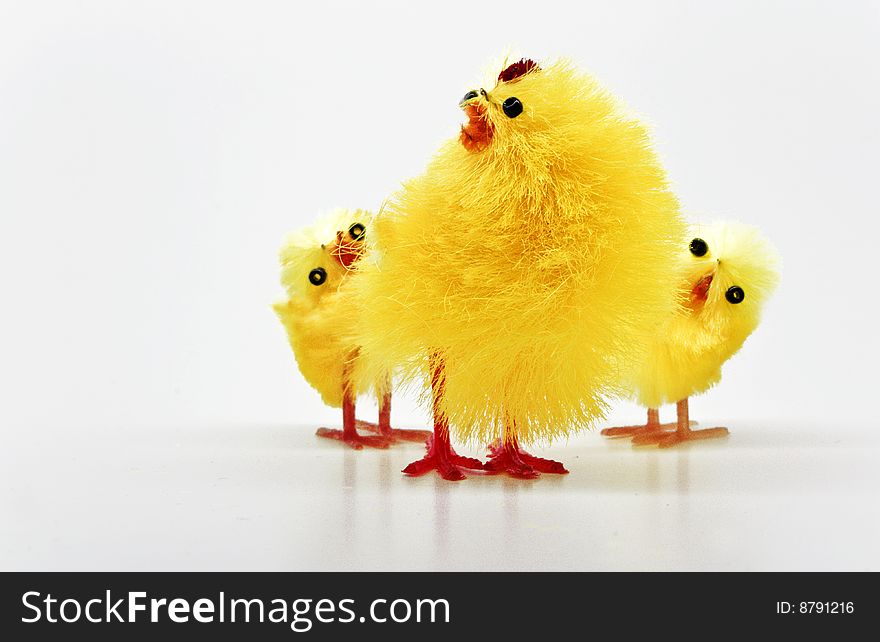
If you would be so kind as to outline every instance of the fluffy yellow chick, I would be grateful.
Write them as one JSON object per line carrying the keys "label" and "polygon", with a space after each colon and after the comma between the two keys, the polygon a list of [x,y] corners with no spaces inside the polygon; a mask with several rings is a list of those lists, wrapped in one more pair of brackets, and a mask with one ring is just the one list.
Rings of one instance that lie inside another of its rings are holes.
{"label": "fluffy yellow chick", "polygon": [[434,435],[426,457],[403,470],[415,476],[435,469],[447,480],[463,479],[463,468],[479,468],[479,461],[458,457],[450,446],[449,427],[464,441],[496,442],[486,470],[533,478],[540,472],[567,472],[561,464],[525,454],[518,444],[555,438],[592,425],[605,411],[604,395],[615,390],[621,367],[635,358],[674,305],[675,250],[685,234],[676,203],[645,126],[593,78],[562,60],[543,65],[523,60],[507,67],[482,88],[470,89],[459,102],[468,119],[459,136],[443,145],[422,175],[405,183],[374,219],[368,254],[358,265],[357,285],[351,297],[358,310],[357,344],[364,355],[359,377],[371,378],[382,364],[402,365],[404,381],[419,383],[434,412]]}
{"label": "fluffy yellow chick", "polygon": [[[690,429],[688,398],[707,390],[721,380],[721,366],[739,350],[760,322],[761,310],[778,283],[778,257],[773,247],[754,227],[732,222],[720,222],[715,224],[694,226],[690,241],[681,248],[682,258],[679,279],[681,286],[678,296],[683,305],[662,326],[633,382],[634,393],[639,402],[648,407],[648,419],[646,425],[604,429],[601,434],[611,437],[634,436],[633,442],[639,444],[655,443],[663,447],[669,447],[684,441],[721,437],[728,434],[728,428]],[[677,403],[677,421],[673,424],[659,424],[659,405],[671,402]],[[672,433],[666,432],[669,427],[676,429]]]}
{"label": "fluffy yellow chick", "polygon": [[[320,436],[340,440],[357,450],[366,446],[384,448],[396,440],[425,441],[430,434],[423,431],[395,430],[390,427],[391,393],[386,374],[376,379],[377,383],[356,387],[350,379],[351,368],[357,359],[357,348],[346,340],[351,325],[357,322],[346,302],[339,296],[340,285],[354,273],[352,268],[362,253],[367,226],[373,216],[364,210],[337,209],[316,223],[287,237],[280,251],[281,279],[288,295],[273,306],[287,333],[288,339],[303,377],[318,391],[326,405],[343,408],[343,430],[321,429],[316,433]],[[355,400],[358,394],[367,392],[372,387],[379,396],[379,424],[355,421]],[[376,436],[360,436],[355,427],[380,433]]]}

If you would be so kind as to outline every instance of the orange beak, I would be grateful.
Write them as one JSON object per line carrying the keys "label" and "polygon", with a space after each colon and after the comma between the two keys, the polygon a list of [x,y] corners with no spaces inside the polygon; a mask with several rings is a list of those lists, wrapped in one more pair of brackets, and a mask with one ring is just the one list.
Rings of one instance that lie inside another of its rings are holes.
{"label": "orange beak", "polygon": [[485,105],[478,103],[469,103],[464,106],[464,111],[468,118],[468,123],[461,128],[460,141],[465,148],[471,152],[478,152],[487,148],[491,142],[494,132],[494,127],[486,116],[486,109]]}

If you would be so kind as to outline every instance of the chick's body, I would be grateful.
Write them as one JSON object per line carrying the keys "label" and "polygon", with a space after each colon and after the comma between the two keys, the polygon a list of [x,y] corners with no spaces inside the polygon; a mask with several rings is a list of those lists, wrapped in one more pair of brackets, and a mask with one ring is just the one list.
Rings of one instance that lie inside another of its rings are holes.
{"label": "chick's body", "polygon": [[406,379],[426,381],[430,354],[443,360],[442,394],[435,394],[435,407],[461,438],[475,440],[551,438],[591,424],[604,410],[603,394],[613,391],[621,368],[633,359],[674,304],[674,250],[684,236],[677,205],[644,127],[592,78],[560,61],[509,80],[501,79],[491,91],[469,92],[462,103],[470,119],[460,138],[445,143],[422,176],[406,182],[374,221],[376,246],[357,271],[358,341],[367,357],[363,362],[403,364]]}
{"label": "chick's body", "polygon": [[[362,210],[337,209],[311,226],[287,236],[280,251],[281,281],[288,296],[274,304],[274,310],[284,326],[301,373],[308,383],[319,392],[324,402],[331,407],[341,407],[343,402],[344,374],[345,364],[351,361],[354,346],[345,338],[351,331],[349,325],[353,320],[339,291],[340,286],[349,276],[349,270],[334,254],[337,231],[347,230],[354,222],[365,226],[369,221],[370,214]],[[354,390],[355,394],[365,392],[369,384]]]}
{"label": "chick's body", "polygon": [[[682,245],[678,280],[680,284],[678,295],[680,306],[659,328],[642,364],[635,372],[632,382],[632,395],[648,409],[648,424],[605,429],[602,434],[611,437],[633,436],[636,444],[656,443],[662,446],[672,446],[683,441],[725,436],[727,428],[690,429],[688,398],[707,390],[720,381],[722,365],[736,353],[759,324],[762,307],[778,283],[778,259],[774,249],[755,228],[732,222],[693,226],[690,242]],[[672,424],[660,424],[658,407],[666,403],[677,403],[677,421]],[[663,431],[670,426],[676,430],[671,435]]]}
{"label": "chick's body", "polygon": [[350,347],[338,333],[338,327],[328,331],[326,317],[341,305],[336,294],[327,295],[323,308],[310,307],[306,301],[289,299],[275,303],[274,308],[285,329],[300,371],[305,380],[320,394],[324,403],[332,407],[341,407],[343,395],[343,365],[349,357]]}
{"label": "chick's body", "polygon": [[[390,423],[391,401],[390,379],[386,371],[377,372],[374,380],[357,382],[351,376],[353,366],[358,360],[357,345],[351,342],[352,329],[357,323],[357,319],[341,291],[341,285],[354,276],[354,265],[363,253],[363,240],[372,215],[362,210],[345,210],[339,209],[310,227],[288,236],[280,252],[282,269],[281,280],[288,295],[273,306],[285,329],[301,373],[308,383],[318,391],[326,405],[343,409],[343,430],[320,428],[317,435],[341,441],[358,450],[364,446],[385,448],[398,441],[425,441],[429,435],[424,431],[392,429]],[[379,422],[375,424],[355,420],[355,397],[373,390],[379,400]],[[357,431],[357,427],[380,434],[362,437]]]}
{"label": "chick's body", "polygon": [[[651,344],[644,362],[637,372],[633,385],[637,399],[645,406],[653,408],[704,392],[720,380],[722,365],[740,349],[748,337],[758,326],[763,305],[778,281],[776,252],[755,228],[732,222],[722,222],[711,225],[694,225],[692,237],[705,244],[705,254],[700,243],[696,243],[702,256],[695,256],[690,248],[696,244],[691,240],[689,248],[681,250],[682,258],[679,277],[681,308],[669,318]],[[740,288],[743,298],[736,302],[728,301],[727,293],[730,288]]]}

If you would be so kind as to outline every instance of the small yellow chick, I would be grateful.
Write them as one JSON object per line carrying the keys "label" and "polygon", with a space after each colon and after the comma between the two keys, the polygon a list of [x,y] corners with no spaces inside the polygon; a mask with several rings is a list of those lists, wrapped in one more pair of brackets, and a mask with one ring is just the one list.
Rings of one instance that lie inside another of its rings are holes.
{"label": "small yellow chick", "polygon": [[[396,430],[390,426],[391,393],[387,375],[383,375],[373,385],[357,387],[351,381],[350,372],[357,357],[357,348],[345,339],[357,321],[339,293],[339,286],[354,274],[353,267],[362,254],[367,227],[372,217],[368,211],[337,209],[313,225],[289,235],[280,249],[281,279],[288,296],[272,305],[285,328],[300,371],[309,384],[317,390],[327,405],[343,408],[343,430],[322,428],[316,433],[320,436],[340,440],[355,449],[370,447],[384,448],[398,440],[424,442],[431,434],[424,431]],[[373,388],[379,397],[379,424],[357,421],[355,417],[355,400],[358,395]],[[369,436],[358,435],[356,427],[380,434]]]}
{"label": "small yellow chick", "polygon": [[402,382],[422,384],[423,399],[434,411],[434,434],[426,457],[403,470],[414,476],[436,469],[445,480],[463,479],[463,469],[481,469],[479,462],[454,454],[449,432],[468,442],[496,443],[485,470],[531,479],[542,472],[567,473],[560,463],[527,455],[519,444],[550,440],[593,425],[605,413],[605,395],[617,391],[620,367],[638,359],[657,326],[675,308],[675,252],[685,228],[647,128],[593,78],[562,59],[541,65],[525,58],[492,73],[487,82],[466,92],[459,102],[467,120],[459,135],[443,145],[423,174],[405,183],[374,219],[367,255],[358,264],[357,284],[351,295],[359,320],[355,344],[361,346],[363,377],[370,381],[387,361],[401,368]]}
{"label": "small yellow chick", "polygon": [[[774,248],[754,227],[732,222],[719,223],[695,226],[687,247],[683,248],[679,279],[682,285],[678,295],[682,304],[663,326],[633,382],[633,391],[639,402],[648,407],[648,419],[645,425],[604,429],[601,434],[610,437],[634,436],[634,444],[657,444],[661,447],[669,447],[685,441],[722,437],[728,434],[727,428],[690,429],[688,398],[707,390],[721,380],[721,366],[735,354],[759,324],[762,308],[778,283],[778,257]],[[658,406],[672,402],[677,403],[677,421],[672,424],[660,424]]]}

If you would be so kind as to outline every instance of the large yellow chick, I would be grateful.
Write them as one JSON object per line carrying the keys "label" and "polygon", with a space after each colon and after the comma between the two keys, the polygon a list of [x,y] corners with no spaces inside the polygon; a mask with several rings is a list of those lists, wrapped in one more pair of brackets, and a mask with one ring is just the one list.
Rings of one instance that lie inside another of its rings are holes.
{"label": "large yellow chick", "polygon": [[[729,433],[725,427],[692,430],[689,419],[688,398],[707,390],[721,380],[721,366],[737,352],[759,324],[762,308],[778,283],[778,258],[775,250],[756,228],[737,223],[721,222],[716,224],[695,226],[689,242],[682,247],[679,299],[683,305],[661,327],[642,366],[637,372],[633,385],[634,394],[640,403],[648,407],[648,419],[645,425],[604,429],[601,434],[610,437],[633,436],[635,444],[657,444],[662,447],[669,447],[685,441],[722,437]],[[665,403],[677,403],[677,421],[672,424],[660,424],[658,407]]]}
{"label": "large yellow chick", "polygon": [[357,376],[370,380],[389,363],[402,367],[403,380],[418,385],[434,413],[434,435],[425,458],[403,470],[414,476],[436,469],[445,480],[463,479],[463,469],[481,468],[479,461],[457,456],[451,447],[449,431],[469,442],[496,442],[485,469],[530,479],[542,472],[567,473],[562,464],[525,454],[519,444],[550,440],[593,425],[605,412],[604,395],[615,392],[621,369],[638,356],[656,327],[674,308],[675,251],[685,233],[678,209],[646,127],[593,78],[563,60],[542,65],[523,59],[492,75],[490,82],[466,92],[459,103],[467,118],[459,136],[443,145],[422,175],[405,183],[375,218],[367,255],[359,263],[350,298],[359,310],[355,344],[362,347]]}
{"label": "large yellow chick", "polygon": [[[281,277],[287,296],[273,306],[287,333],[288,339],[303,377],[318,391],[326,404],[343,409],[343,430],[318,429],[319,436],[340,440],[353,448],[360,449],[365,446],[383,448],[396,441],[425,441],[430,434],[423,431],[397,430],[390,426],[391,393],[386,374],[379,377],[376,383],[358,387],[351,381],[350,371],[357,358],[357,349],[346,340],[351,324],[358,322],[339,293],[339,286],[354,273],[353,267],[362,254],[367,227],[372,217],[370,213],[363,210],[338,209],[311,226],[289,235],[280,250]],[[364,393],[374,388],[379,398],[379,423],[375,424],[355,420],[355,399],[359,393]],[[362,437],[357,431],[357,427],[380,434]]]}

